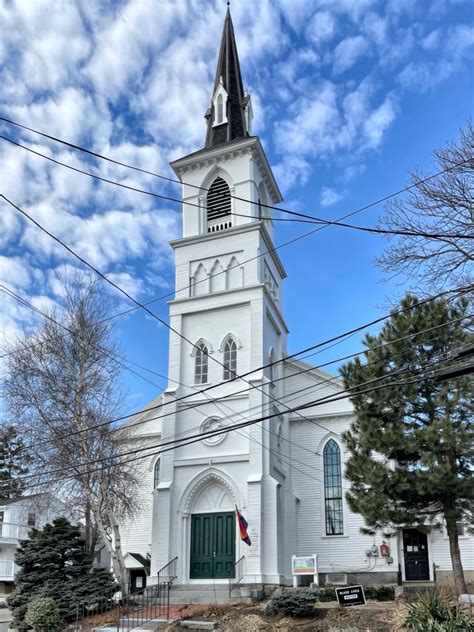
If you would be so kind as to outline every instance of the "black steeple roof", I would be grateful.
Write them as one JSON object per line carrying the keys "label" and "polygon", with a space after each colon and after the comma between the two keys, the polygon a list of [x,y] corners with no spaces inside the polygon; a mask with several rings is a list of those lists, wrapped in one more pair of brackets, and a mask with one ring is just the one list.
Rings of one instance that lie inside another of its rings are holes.
{"label": "black steeple roof", "polygon": [[214,125],[216,113],[213,102],[205,115],[207,123],[207,130],[205,146],[207,148],[226,143],[239,138],[249,137],[244,111],[249,99],[244,92],[230,9],[227,9],[222,35],[219,55],[213,90],[213,99],[221,80],[228,96],[225,111],[227,121],[219,125]]}

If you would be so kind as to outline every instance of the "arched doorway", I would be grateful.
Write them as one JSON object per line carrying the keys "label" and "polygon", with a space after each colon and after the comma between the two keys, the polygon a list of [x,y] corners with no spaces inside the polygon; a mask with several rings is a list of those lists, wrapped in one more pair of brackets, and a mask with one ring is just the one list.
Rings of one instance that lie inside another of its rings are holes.
{"label": "arched doorway", "polygon": [[185,503],[187,510],[184,516],[187,533],[188,551],[187,572],[190,580],[225,580],[233,576],[237,550],[235,506],[238,502],[228,481],[213,473],[209,473],[194,484],[189,491]]}

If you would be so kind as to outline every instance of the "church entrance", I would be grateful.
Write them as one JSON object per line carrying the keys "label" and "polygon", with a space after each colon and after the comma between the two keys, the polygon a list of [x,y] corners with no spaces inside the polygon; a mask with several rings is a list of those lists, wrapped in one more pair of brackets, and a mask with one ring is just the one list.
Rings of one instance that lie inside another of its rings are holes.
{"label": "church entrance", "polygon": [[190,579],[228,578],[233,576],[235,560],[235,526],[236,520],[234,512],[226,512],[222,513],[212,513],[192,514],[191,521]]}

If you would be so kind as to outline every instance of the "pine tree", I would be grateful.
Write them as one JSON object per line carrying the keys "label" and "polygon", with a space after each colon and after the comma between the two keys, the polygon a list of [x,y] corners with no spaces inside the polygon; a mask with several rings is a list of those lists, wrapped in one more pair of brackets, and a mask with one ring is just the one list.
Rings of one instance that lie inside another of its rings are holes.
{"label": "pine tree", "polygon": [[79,527],[73,525],[65,518],[59,518],[39,529],[32,529],[29,540],[22,541],[20,547],[17,551],[15,561],[21,568],[16,578],[15,588],[8,598],[8,604],[12,611],[17,628],[22,632],[29,629],[24,620],[29,604],[34,597],[51,597],[58,606],[62,617],[66,621],[74,620],[77,605],[86,598],[99,597],[111,597],[117,588],[110,572],[104,569],[91,570],[92,562],[91,557],[87,551]]}
{"label": "pine tree", "polygon": [[[357,419],[343,436],[350,455],[346,468],[346,476],[352,484],[346,498],[352,510],[361,514],[369,527],[410,525],[414,527],[431,528],[445,526],[448,533],[455,585],[460,592],[467,592],[461,561],[456,522],[461,521],[472,526],[473,516],[474,481],[472,475],[474,462],[473,439],[474,388],[472,374],[442,382],[435,381],[433,370],[453,350],[472,342],[473,336],[468,332],[473,320],[467,317],[467,302],[461,300],[453,305],[441,300],[420,304],[414,296],[406,295],[401,304],[401,308],[412,308],[402,313],[393,313],[377,336],[365,336],[365,363],[358,358],[341,368],[345,388],[364,390],[368,381],[375,380],[374,386],[384,384],[388,386],[364,395],[351,394]],[[439,325],[443,326],[403,340],[399,339]],[[415,381],[420,377],[427,377],[421,381]]]}
{"label": "pine tree", "polygon": [[28,466],[30,459],[16,427],[11,425],[0,428],[0,498],[13,498],[21,496],[25,483],[17,478],[28,473]]}

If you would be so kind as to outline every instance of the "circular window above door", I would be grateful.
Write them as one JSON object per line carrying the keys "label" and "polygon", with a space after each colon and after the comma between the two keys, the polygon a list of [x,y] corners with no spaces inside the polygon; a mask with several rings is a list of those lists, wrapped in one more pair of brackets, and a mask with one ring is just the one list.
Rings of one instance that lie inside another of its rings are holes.
{"label": "circular window above door", "polygon": [[[214,432],[224,428],[224,424],[222,422],[219,418],[209,418],[204,421],[201,426],[200,431],[202,434],[210,432]],[[209,446],[214,446],[220,444],[225,438],[227,434],[223,433],[221,434],[212,434],[209,436],[203,438],[203,443]]]}

